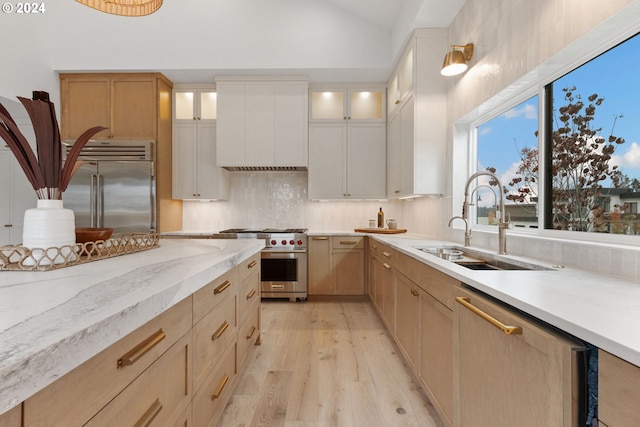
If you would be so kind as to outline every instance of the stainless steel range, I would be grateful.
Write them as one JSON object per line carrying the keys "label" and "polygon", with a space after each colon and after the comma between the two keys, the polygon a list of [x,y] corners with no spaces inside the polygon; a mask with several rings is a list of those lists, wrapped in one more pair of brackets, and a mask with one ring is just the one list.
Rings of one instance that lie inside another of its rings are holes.
{"label": "stainless steel range", "polygon": [[306,300],[308,291],[307,282],[307,229],[229,229],[220,231],[212,237],[217,238],[256,238],[265,240],[265,247],[261,253],[261,292],[262,298],[287,298],[291,301]]}

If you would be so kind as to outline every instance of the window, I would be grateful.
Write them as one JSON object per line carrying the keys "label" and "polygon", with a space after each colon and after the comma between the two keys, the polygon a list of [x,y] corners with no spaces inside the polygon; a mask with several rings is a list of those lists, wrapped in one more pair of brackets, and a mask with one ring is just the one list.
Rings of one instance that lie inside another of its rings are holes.
{"label": "window", "polygon": [[[538,181],[537,177],[538,161],[538,96],[534,96],[477,127],[477,171],[488,170],[496,174],[504,188],[506,202],[504,211],[509,215],[514,226],[521,228],[538,228]],[[488,176],[481,176],[472,188],[477,188],[472,195],[470,202],[476,206],[476,223],[484,225],[496,225],[497,202],[496,197],[500,196],[499,187]]]}
{"label": "window", "polygon": [[[542,131],[545,159],[539,158],[538,131],[538,96],[533,97],[476,127],[477,170],[491,170],[500,178],[506,200],[506,212],[510,213],[513,225],[520,228],[533,228],[539,225],[539,208],[543,210],[544,229],[613,234],[640,234],[640,219],[636,208],[640,200],[640,127],[640,106],[634,93],[637,86],[637,59],[640,52],[640,35],[636,35],[543,87],[545,101],[540,107],[545,118],[545,127]],[[473,195],[477,224],[496,224],[495,196],[490,193],[499,191],[494,182],[481,176],[476,185],[478,189]],[[537,179],[542,176],[546,180],[542,183]]]}

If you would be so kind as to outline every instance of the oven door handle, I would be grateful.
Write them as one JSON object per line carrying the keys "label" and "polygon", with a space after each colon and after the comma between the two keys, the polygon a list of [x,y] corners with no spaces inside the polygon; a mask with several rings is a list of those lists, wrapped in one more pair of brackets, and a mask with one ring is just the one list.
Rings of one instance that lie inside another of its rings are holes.
{"label": "oven door handle", "polygon": [[262,251],[261,253],[261,257],[264,258],[288,258],[295,254],[305,254],[308,252],[305,250],[296,250],[276,251],[271,250],[267,251]]}

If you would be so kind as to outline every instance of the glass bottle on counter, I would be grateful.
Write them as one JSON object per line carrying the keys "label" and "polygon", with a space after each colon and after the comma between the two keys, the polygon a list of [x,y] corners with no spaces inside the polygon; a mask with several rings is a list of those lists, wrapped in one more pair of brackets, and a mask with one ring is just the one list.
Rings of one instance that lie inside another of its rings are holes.
{"label": "glass bottle on counter", "polygon": [[385,225],[384,218],[384,212],[383,212],[381,207],[380,207],[377,218],[377,224],[378,228],[384,228],[384,223]]}

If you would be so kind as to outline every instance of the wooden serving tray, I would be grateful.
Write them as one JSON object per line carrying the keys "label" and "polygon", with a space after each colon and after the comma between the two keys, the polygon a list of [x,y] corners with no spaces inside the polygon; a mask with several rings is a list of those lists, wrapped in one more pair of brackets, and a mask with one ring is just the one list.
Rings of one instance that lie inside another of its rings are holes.
{"label": "wooden serving tray", "polygon": [[377,228],[355,228],[354,231],[357,232],[369,233],[390,234],[395,234],[404,233],[408,231],[405,229],[399,229]]}

